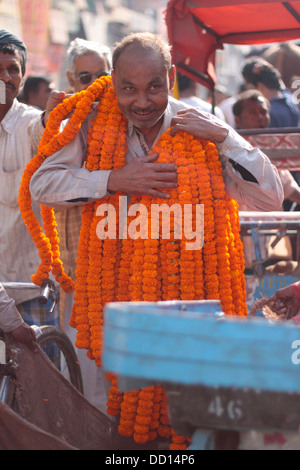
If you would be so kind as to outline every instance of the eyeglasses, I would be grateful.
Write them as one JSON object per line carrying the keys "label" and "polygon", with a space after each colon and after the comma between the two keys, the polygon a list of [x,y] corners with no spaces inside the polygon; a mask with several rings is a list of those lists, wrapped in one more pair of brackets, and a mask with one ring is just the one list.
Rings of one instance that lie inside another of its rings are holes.
{"label": "eyeglasses", "polygon": [[102,70],[94,74],[88,73],[83,73],[78,75],[80,76],[75,76],[76,80],[77,78],[81,84],[85,85],[89,84],[96,79],[101,77],[102,76],[108,76],[109,74],[110,73],[104,70]]}

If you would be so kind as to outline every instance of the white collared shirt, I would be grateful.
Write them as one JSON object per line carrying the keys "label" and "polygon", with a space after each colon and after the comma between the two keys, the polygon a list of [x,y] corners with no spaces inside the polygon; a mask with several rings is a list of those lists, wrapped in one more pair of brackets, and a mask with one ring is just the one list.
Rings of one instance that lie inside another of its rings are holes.
{"label": "white collared shirt", "polygon": [[[71,204],[82,204],[82,202],[70,202],[71,200],[85,198],[89,201],[109,196],[107,189],[107,184],[110,171],[95,171],[91,172],[83,167],[87,143],[87,132],[90,124],[96,116],[93,110],[85,121],[76,137],[66,146],[45,160],[32,178],[30,188],[33,199],[44,205],[60,207],[65,207]],[[248,142],[228,126],[229,132],[223,143],[216,145],[223,168],[223,174],[226,190],[230,197],[249,206],[253,210],[267,211],[278,210],[282,203],[283,193],[281,182],[277,171],[266,155],[257,148],[253,148]],[[134,155],[139,157],[146,154],[137,131],[130,122],[127,131],[127,161]],[[186,104],[170,97],[164,116],[162,126],[157,136],[155,143],[159,138],[171,125],[171,120],[179,110],[189,108]],[[247,169],[255,178],[257,183],[250,182],[243,179],[239,172],[234,169],[229,161],[230,159]]]}
{"label": "white collared shirt", "polygon": [[[17,201],[21,179],[26,165],[37,152],[37,146],[44,130],[40,117],[41,111],[20,103],[15,99],[10,109],[0,123],[0,245],[0,282],[31,282],[31,275],[34,274],[40,262],[38,251],[35,246],[22,218]],[[26,300],[36,297],[36,292],[28,291],[15,292],[8,290],[9,295],[15,299],[17,304]],[[39,205],[34,204],[36,214],[39,214]]]}

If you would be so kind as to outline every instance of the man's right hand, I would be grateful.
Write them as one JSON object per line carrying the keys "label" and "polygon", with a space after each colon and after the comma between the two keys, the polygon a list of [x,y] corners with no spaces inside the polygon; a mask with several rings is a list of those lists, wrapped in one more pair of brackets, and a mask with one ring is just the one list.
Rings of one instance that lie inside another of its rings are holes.
{"label": "man's right hand", "polygon": [[161,191],[161,189],[169,189],[177,187],[177,166],[173,164],[163,163],[153,163],[158,159],[158,154],[154,154],[143,157],[135,157],[122,168],[111,172],[108,180],[108,184],[107,188],[109,192],[121,192],[127,194],[137,194],[150,195],[162,198],[170,198],[169,194]]}
{"label": "man's right hand", "polygon": [[15,329],[10,332],[10,333],[15,340],[24,344],[33,352],[37,352],[39,350],[38,347],[35,333],[33,329],[28,325],[24,322],[22,325]]}
{"label": "man's right hand", "polygon": [[[56,106],[64,101],[64,99],[68,98],[73,95],[67,94],[63,91],[52,90],[47,101],[44,118],[44,125],[46,125],[50,114],[51,112]],[[69,115],[65,117],[67,118],[71,115]]]}

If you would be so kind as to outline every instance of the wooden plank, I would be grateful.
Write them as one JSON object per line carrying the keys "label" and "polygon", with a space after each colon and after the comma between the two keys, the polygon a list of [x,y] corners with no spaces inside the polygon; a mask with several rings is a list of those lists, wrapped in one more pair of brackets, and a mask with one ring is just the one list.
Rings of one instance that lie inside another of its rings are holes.
{"label": "wooden plank", "polygon": [[212,315],[196,316],[185,311],[185,316],[175,310],[166,315],[157,308],[148,310],[145,304],[146,313],[131,311],[128,304],[128,310],[111,305],[105,312],[104,338],[105,342],[103,354],[104,367],[108,370],[128,377],[187,384],[226,387],[248,387],[271,391],[296,392],[300,391],[300,376],[297,366],[292,360],[295,353],[294,346],[300,339],[300,328],[293,324],[271,323],[263,319],[244,319],[224,316],[218,320]]}
{"label": "wooden plank", "polygon": [[172,424],[178,433],[191,435],[195,429],[201,427],[219,429],[227,429],[244,431],[253,429],[263,431],[275,431],[298,432],[300,419],[300,394],[285,394],[277,392],[266,392],[248,389],[227,388],[217,388],[197,386],[171,386],[167,384],[166,387],[168,398],[169,411]]}
{"label": "wooden plank", "polygon": [[270,369],[260,368],[254,363],[247,367],[240,365],[229,364],[225,362],[214,363],[200,362],[193,362],[186,360],[175,360],[171,358],[162,358],[150,356],[145,356],[131,355],[105,349],[103,356],[103,361],[105,370],[117,373],[136,380],[141,379],[142,381],[147,380],[159,384],[164,381],[171,383],[181,383],[185,385],[199,385],[215,387],[227,387],[252,388],[269,391],[279,391],[289,393],[297,393],[300,388],[299,368],[295,366],[285,369]]}

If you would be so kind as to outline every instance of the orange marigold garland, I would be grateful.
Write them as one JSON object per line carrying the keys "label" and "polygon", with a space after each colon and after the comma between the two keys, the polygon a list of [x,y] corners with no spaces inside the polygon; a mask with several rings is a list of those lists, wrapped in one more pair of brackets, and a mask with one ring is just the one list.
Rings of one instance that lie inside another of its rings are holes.
{"label": "orange marigold garland", "polygon": [[[49,272],[52,270],[57,280],[65,292],[72,292],[74,289],[74,283],[71,278],[64,273],[61,262],[59,260],[59,253],[55,243],[52,247],[50,239],[54,240],[57,235],[55,227],[55,218],[53,210],[42,207],[42,211],[46,220],[47,230],[47,234],[44,234],[41,228],[32,208],[31,199],[29,188],[30,181],[32,176],[42,163],[46,157],[53,154],[72,140],[80,129],[81,123],[87,116],[96,97],[100,98],[103,91],[107,85],[107,81],[98,85],[92,85],[87,91],[76,94],[59,105],[52,111],[44,133],[39,146],[37,155],[29,162],[24,171],[20,187],[18,201],[21,213],[25,223],[39,251],[41,262],[37,272],[32,276],[32,280],[35,284],[40,286],[44,280],[49,277]],[[62,122],[74,108],[76,109],[61,133],[60,126]]]}
{"label": "orange marigold garland", "polygon": [[[103,224],[103,202],[114,207],[113,219],[119,221],[119,194],[115,194],[102,200],[88,203],[83,208],[81,230],[78,251],[74,304],[70,324],[77,329],[76,347],[88,349],[88,356],[100,366],[102,343],[103,306],[110,301],[141,301],[211,299],[220,299],[224,313],[234,315],[246,315],[243,251],[239,233],[238,205],[226,195],[221,166],[215,145],[181,132],[172,137],[168,130],[153,148],[153,153],[159,153],[158,162],[174,162],[178,168],[178,187],[169,191],[170,198],[166,200],[144,196],[133,196],[128,210],[134,210],[127,218],[125,227],[115,226],[117,236],[121,230],[122,237],[99,236],[97,223]],[[22,216],[39,250],[42,263],[33,280],[39,285],[52,269],[63,288],[68,291],[73,287],[65,276],[59,259],[58,242],[53,211],[43,207],[44,232],[33,215],[29,190],[30,178],[47,156],[53,153],[73,139],[95,101],[99,101],[97,115],[89,130],[86,168],[90,170],[117,170],[126,164],[126,137],[127,121],[118,108],[116,97],[109,77],[101,77],[85,91],[81,92],[66,100],[52,112],[36,156],[28,165],[23,176],[19,199]],[[166,395],[162,388],[156,386],[138,391],[122,393],[117,388],[117,377],[113,374],[106,374],[112,384],[108,401],[108,412],[113,415],[120,415],[119,432],[125,436],[132,437],[139,443],[145,443],[158,435],[172,439],[171,449],[186,449],[185,438],[171,431],[167,410]],[[175,204],[183,209],[185,204],[193,208],[189,211],[171,211],[170,238],[162,237],[164,227],[160,218],[154,237],[151,231],[151,210],[154,204],[166,203],[166,215],[170,214],[169,209]],[[187,250],[186,246],[195,230],[196,204],[204,204],[204,244],[202,249]],[[59,132],[61,121],[72,111],[74,111],[67,125]],[[107,221],[110,226],[110,213],[107,205]],[[187,226],[188,230],[180,235],[180,230]],[[132,237],[128,232],[128,227],[135,233]],[[138,218],[134,208],[140,209]]]}

